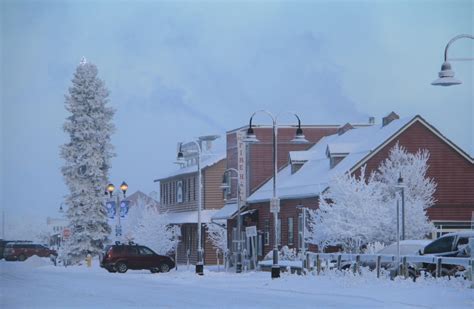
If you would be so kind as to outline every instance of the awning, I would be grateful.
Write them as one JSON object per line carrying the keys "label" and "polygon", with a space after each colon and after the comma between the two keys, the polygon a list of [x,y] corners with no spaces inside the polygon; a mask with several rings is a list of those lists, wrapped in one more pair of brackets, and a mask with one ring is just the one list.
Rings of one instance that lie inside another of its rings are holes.
{"label": "awning", "polygon": [[226,220],[232,218],[237,211],[237,204],[235,203],[230,203],[226,204],[220,209],[212,216],[212,220]]}
{"label": "awning", "polygon": [[[178,224],[193,223],[197,223],[198,219],[198,211],[190,211],[188,212],[187,212],[166,213],[167,219],[167,221],[168,219],[170,224]],[[219,210],[202,210],[201,213],[201,223],[210,223],[211,221],[211,217]]]}

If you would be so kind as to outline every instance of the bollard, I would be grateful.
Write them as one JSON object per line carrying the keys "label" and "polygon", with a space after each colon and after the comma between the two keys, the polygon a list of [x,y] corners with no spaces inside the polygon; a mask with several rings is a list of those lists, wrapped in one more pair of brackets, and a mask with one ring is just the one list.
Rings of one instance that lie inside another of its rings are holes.
{"label": "bollard", "polygon": [[377,254],[376,267],[377,278],[380,278],[381,262],[381,257],[382,256],[378,255]]}
{"label": "bollard", "polygon": [[340,271],[341,270],[341,266],[342,256],[339,254],[337,257],[337,269]]}

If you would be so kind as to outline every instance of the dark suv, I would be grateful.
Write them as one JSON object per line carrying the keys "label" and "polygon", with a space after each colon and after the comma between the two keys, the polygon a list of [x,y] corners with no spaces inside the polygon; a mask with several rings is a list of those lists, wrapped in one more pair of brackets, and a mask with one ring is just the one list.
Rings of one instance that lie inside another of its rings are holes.
{"label": "dark suv", "polygon": [[111,272],[125,273],[128,269],[132,269],[136,270],[141,269],[149,269],[152,273],[161,272],[168,272],[171,268],[175,267],[175,262],[170,257],[156,254],[153,250],[145,246],[131,243],[129,244],[121,244],[117,243],[117,244],[106,247],[104,255],[101,261],[101,266]]}
{"label": "dark suv", "polygon": [[34,255],[41,257],[57,257],[57,252],[39,244],[25,243],[9,243],[5,246],[4,253],[5,260],[12,261],[18,260],[19,261],[24,261],[28,258]]}
{"label": "dark suv", "polygon": [[[468,231],[464,232],[451,233],[444,235],[437,239],[433,241],[422,249],[420,252],[421,255],[433,255],[443,257],[465,257],[469,256],[468,249],[469,238],[474,238],[474,231]],[[443,264],[441,271],[441,275],[452,275],[459,271],[464,270],[463,267],[454,265]],[[423,264],[424,268],[433,273],[436,268],[434,264]],[[470,254],[472,255],[472,250]]]}

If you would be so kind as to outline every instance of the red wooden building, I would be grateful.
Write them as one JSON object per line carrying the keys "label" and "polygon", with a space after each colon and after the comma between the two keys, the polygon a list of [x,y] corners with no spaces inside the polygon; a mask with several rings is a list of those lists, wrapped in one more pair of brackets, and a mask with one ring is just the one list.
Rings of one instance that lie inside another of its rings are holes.
{"label": "red wooden building", "polygon": [[[302,236],[303,221],[301,207],[318,208],[318,194],[326,188],[330,179],[336,175],[347,172],[357,173],[364,164],[369,172],[377,168],[382,161],[387,158],[389,151],[397,142],[409,152],[414,153],[421,149],[427,149],[430,153],[428,174],[437,184],[435,205],[428,209],[428,214],[440,233],[471,228],[474,205],[474,159],[443,135],[439,131],[420,116],[399,119],[398,115],[392,112],[382,119],[382,123],[362,126],[346,124],[340,127],[319,127],[320,131],[305,130],[305,134],[312,142],[319,141],[309,149],[301,151],[305,146],[288,145],[294,131],[288,130],[278,133],[282,143],[278,148],[278,162],[279,168],[277,188],[277,195],[281,200],[281,207],[279,215],[278,244],[300,249],[303,245]],[[273,248],[274,238],[274,226],[273,217],[269,210],[269,200],[272,195],[272,162],[270,137],[270,130],[265,131],[262,127],[263,132],[255,131],[258,138],[264,141],[263,145],[253,144],[247,146],[244,167],[248,196],[246,200],[243,219],[244,227],[255,225],[258,231],[257,246],[258,257],[261,258]],[[228,166],[236,163],[239,159],[235,151],[236,139],[233,133],[243,131],[239,129],[228,133],[227,140]],[[228,212],[229,224],[229,231],[235,231],[234,211]]]}

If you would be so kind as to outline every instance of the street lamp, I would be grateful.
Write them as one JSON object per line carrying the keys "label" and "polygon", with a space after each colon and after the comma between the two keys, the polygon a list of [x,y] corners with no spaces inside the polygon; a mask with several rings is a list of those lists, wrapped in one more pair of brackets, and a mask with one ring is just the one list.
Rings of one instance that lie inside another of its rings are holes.
{"label": "street lamp", "polygon": [[[462,84],[462,81],[458,80],[459,79],[454,78],[454,72],[451,67],[451,65],[448,61],[448,53],[448,49],[451,44],[457,40],[464,38],[470,39],[474,39],[474,35],[464,34],[456,36],[449,41],[445,48],[444,55],[444,62],[441,67],[441,71],[438,74],[439,78],[432,82],[431,84],[437,86],[449,86]],[[450,60],[473,60],[474,58],[465,58],[463,59],[449,59]]]}
{"label": "street lamp", "polygon": [[[198,179],[199,188],[198,191],[198,225],[197,229],[198,235],[198,244],[197,261],[195,269],[196,274],[203,275],[203,264],[204,266],[203,257],[203,253],[201,241],[201,219],[202,197],[202,179],[201,162],[202,150],[200,145],[197,141],[193,140],[192,143],[196,146],[198,159],[197,161]],[[177,156],[177,162],[184,163],[184,154],[182,150],[182,144],[180,144],[179,150]]]}
{"label": "street lamp", "polygon": [[[276,188],[277,180],[277,132],[278,128],[277,121],[279,115],[274,116],[269,112],[265,110],[259,110],[254,112],[250,118],[249,125],[246,138],[242,141],[249,143],[254,143],[259,142],[252,127],[252,120],[256,113],[262,112],[268,115],[272,120],[273,144],[272,150],[273,158],[273,193],[272,198],[270,201],[270,212],[272,212],[274,216],[274,237],[273,260],[271,275],[272,278],[280,278],[280,269],[278,263],[278,246],[277,242],[278,234],[278,215],[280,207],[280,201],[277,195],[277,186]],[[298,119],[298,126],[295,137],[292,141],[293,143],[302,144],[309,143],[303,134],[303,132],[300,119],[296,113],[290,113]]]}
{"label": "street lamp", "polygon": [[235,172],[237,179],[237,240],[236,238],[237,244],[237,254],[236,269],[236,273],[242,273],[242,266],[241,243],[241,220],[240,189],[240,176],[238,170],[234,168],[229,168],[224,171],[224,178],[222,183],[221,188],[225,191],[230,188],[230,183],[227,182],[225,177],[226,173]]}
{"label": "street lamp", "polygon": [[[117,194],[115,194],[116,198],[116,206],[115,204],[116,209],[117,219],[117,223],[115,229],[116,238],[119,239],[122,233],[122,230],[120,216],[121,218],[120,211],[120,202],[121,204],[120,197],[120,193],[119,195],[117,191]],[[110,198],[111,199],[112,199],[113,193],[115,190],[115,186],[111,183],[109,183],[106,188],[106,193],[108,193]],[[122,191],[124,200],[126,197],[126,192],[128,189],[128,185],[124,180],[120,186],[120,190]]]}
{"label": "street lamp", "polygon": [[402,228],[401,239],[404,240],[405,240],[405,196],[404,192],[405,186],[402,179],[401,172],[397,181],[397,185],[396,188],[400,191],[401,195],[402,205],[401,214]]}

